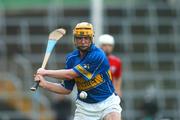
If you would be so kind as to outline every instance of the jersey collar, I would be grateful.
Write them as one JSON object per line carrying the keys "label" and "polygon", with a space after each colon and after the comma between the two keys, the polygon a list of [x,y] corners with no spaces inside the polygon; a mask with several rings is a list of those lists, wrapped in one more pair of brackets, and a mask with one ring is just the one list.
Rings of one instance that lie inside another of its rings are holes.
{"label": "jersey collar", "polygon": [[[83,58],[90,52],[94,50],[95,46],[95,45],[96,44],[92,43],[88,51],[84,57]],[[80,56],[80,51],[78,49],[78,56]]]}

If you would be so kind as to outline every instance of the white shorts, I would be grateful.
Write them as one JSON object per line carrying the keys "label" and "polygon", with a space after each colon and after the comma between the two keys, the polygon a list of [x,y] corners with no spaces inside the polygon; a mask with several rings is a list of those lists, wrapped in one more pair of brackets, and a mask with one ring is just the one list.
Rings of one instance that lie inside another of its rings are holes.
{"label": "white shorts", "polygon": [[118,112],[120,115],[121,117],[121,113],[122,109],[119,104],[120,104],[120,100],[119,96],[117,96],[114,94],[113,94],[105,100],[101,102],[97,103],[86,103],[82,101],[78,100],[77,99],[76,104],[77,108],[76,108],[74,120],[103,120],[104,117],[109,113],[114,112]]}

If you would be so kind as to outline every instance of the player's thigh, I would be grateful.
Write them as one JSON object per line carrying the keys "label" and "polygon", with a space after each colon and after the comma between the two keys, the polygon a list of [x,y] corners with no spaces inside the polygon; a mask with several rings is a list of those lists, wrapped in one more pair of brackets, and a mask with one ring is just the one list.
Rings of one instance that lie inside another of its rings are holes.
{"label": "player's thigh", "polygon": [[88,120],[88,116],[87,116],[82,113],[75,113],[74,119],[72,120]]}
{"label": "player's thigh", "polygon": [[84,114],[83,112],[81,113],[77,113],[76,111],[74,118],[74,120],[100,120],[100,118],[97,114],[96,116],[96,113],[93,113],[93,115],[89,114]]}
{"label": "player's thigh", "polygon": [[121,120],[121,117],[120,113],[116,112],[110,112],[112,113],[108,113],[103,119],[104,120]]}
{"label": "player's thigh", "polygon": [[120,102],[120,98],[117,96],[113,95],[111,99],[108,101],[108,105],[104,110],[102,113],[102,115],[101,119],[110,120],[121,120],[120,117],[121,119],[121,115],[122,109],[120,105],[119,106]]}
{"label": "player's thigh", "polygon": [[[74,120],[100,120],[100,113],[97,111],[92,111],[95,110],[96,110],[96,109],[92,107],[90,106],[86,106],[85,103],[78,101],[80,102],[76,102],[76,105],[77,107],[75,111]],[[93,109],[87,109],[89,108],[90,108],[90,107],[94,109],[92,110]]]}

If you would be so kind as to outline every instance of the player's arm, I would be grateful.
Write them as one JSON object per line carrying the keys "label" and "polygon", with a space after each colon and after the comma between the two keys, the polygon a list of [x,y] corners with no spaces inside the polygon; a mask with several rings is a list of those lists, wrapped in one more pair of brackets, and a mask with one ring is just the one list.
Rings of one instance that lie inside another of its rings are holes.
{"label": "player's arm", "polygon": [[39,84],[41,87],[50,91],[53,92],[60,94],[70,94],[71,92],[71,90],[69,90],[63,87],[61,84],[49,82],[45,80],[43,76],[39,75],[36,75],[35,77],[35,81],[39,81],[40,83]]}
{"label": "player's arm", "polygon": [[119,62],[116,67],[117,67],[116,71],[115,72],[114,81],[113,79],[113,84],[115,88],[116,93],[121,97],[122,97],[122,88],[121,90],[122,82],[122,61],[119,61]]}
{"label": "player's arm", "polygon": [[70,80],[75,78],[79,76],[73,69],[68,69],[54,70],[48,70],[41,68],[37,70],[37,74],[44,76],[47,76],[59,79],[63,79]]}
{"label": "player's arm", "polygon": [[119,78],[115,78],[115,81],[114,79],[113,84],[115,88],[115,90],[119,97],[120,96],[121,98],[122,94],[121,88],[122,82],[122,77],[117,77]]}

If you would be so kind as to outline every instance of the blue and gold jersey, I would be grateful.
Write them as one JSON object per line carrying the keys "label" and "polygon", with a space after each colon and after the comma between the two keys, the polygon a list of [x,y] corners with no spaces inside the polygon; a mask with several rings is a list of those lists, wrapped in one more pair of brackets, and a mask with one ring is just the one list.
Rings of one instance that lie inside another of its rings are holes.
{"label": "blue and gold jersey", "polygon": [[76,50],[69,54],[66,59],[66,68],[68,69],[72,69],[80,76],[72,80],[65,80],[64,83],[64,87],[67,89],[72,90],[75,83],[77,85],[78,93],[79,94],[82,91],[86,91],[88,95],[86,99],[81,99],[78,95],[78,99],[88,103],[96,103],[104,100],[108,97],[114,92],[114,88],[112,83],[112,79],[109,68],[109,63],[106,57],[106,56],[102,50],[98,48],[93,44],[92,44],[90,49],[87,53],[83,58],[80,58],[80,55],[79,50]]}

